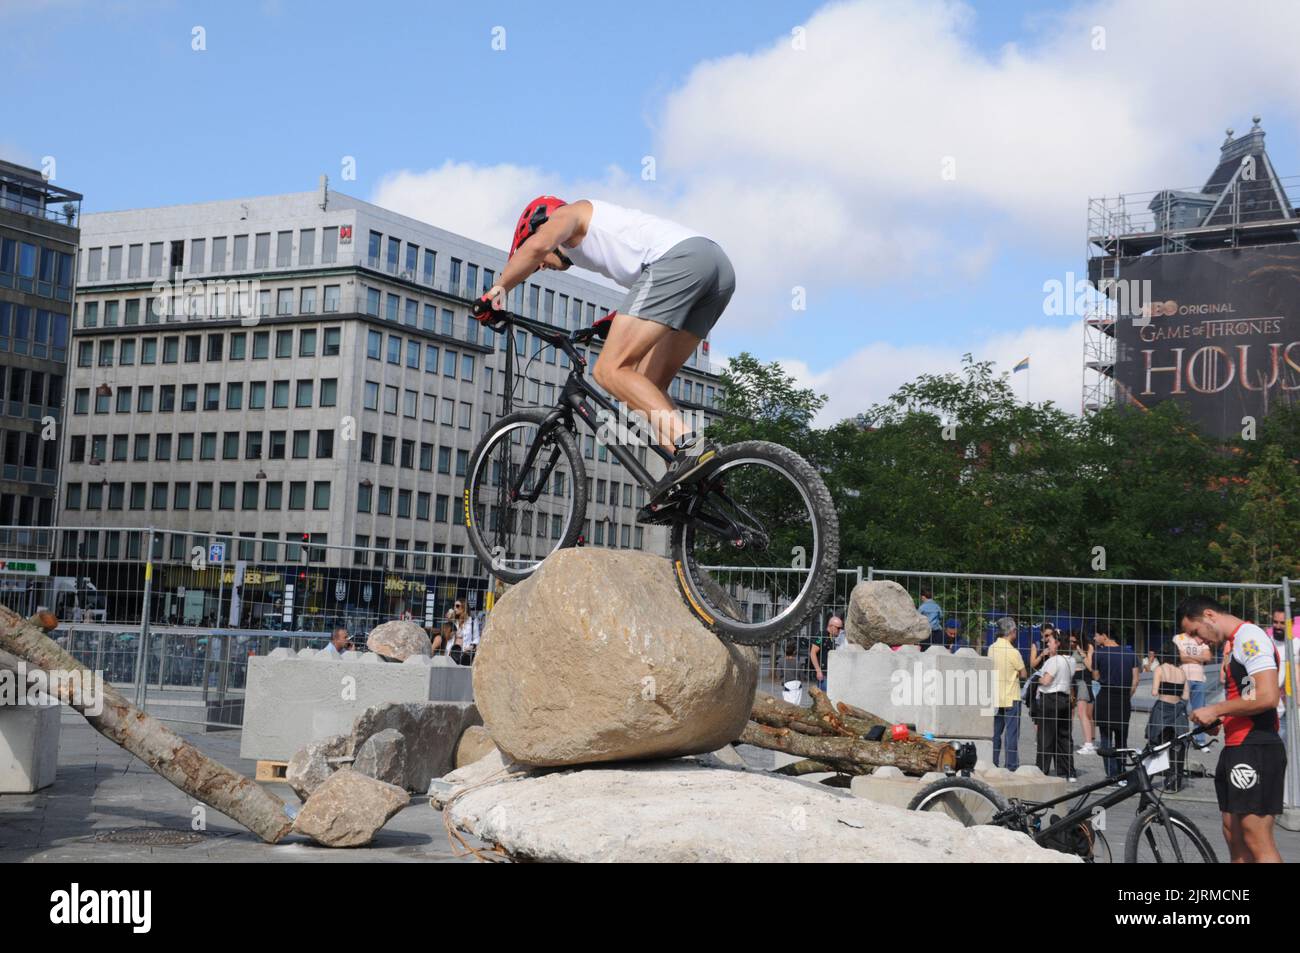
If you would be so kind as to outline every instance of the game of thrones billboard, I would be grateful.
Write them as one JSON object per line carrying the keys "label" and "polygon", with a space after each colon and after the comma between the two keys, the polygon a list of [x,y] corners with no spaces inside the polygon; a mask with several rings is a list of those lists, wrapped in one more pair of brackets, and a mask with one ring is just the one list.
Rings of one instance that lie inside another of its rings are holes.
{"label": "game of thrones billboard", "polygon": [[1118,270],[1123,284],[1131,288],[1140,282],[1142,304],[1138,319],[1121,317],[1116,324],[1115,400],[1149,408],[1164,400],[1179,400],[1208,433],[1226,437],[1241,435],[1278,406],[1300,401],[1300,245],[1275,245],[1249,248],[1183,252],[1123,259]]}

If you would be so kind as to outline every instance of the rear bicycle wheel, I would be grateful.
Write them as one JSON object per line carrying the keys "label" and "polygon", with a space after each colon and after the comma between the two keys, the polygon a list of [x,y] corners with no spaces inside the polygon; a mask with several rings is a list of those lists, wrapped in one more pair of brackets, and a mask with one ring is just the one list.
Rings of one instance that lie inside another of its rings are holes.
{"label": "rear bicycle wheel", "polygon": [[833,590],[839,554],[839,527],[833,501],[818,472],[797,454],[781,445],[763,441],[747,441],[722,447],[704,479],[687,491],[694,493],[681,504],[683,521],[673,525],[672,544],[674,567],[683,595],[699,619],[713,632],[728,641],[748,645],[769,645],[798,628],[822,605]]}
{"label": "rear bicycle wheel", "polygon": [[1153,806],[1138,814],[1128,831],[1125,847],[1125,863],[1218,863],[1217,856],[1208,841],[1191,820],[1179,812],[1167,810],[1168,819],[1163,821],[1159,806]]}
{"label": "rear bicycle wheel", "polygon": [[471,455],[462,496],[462,516],[473,551],[493,575],[512,585],[528,577],[546,556],[556,550],[574,545],[581,533],[586,507],[586,480],[580,452],[572,434],[560,421],[545,424],[552,412],[542,409],[531,409],[504,416],[486,432]]}
{"label": "rear bicycle wheel", "polygon": [[919,791],[908,805],[909,810],[940,813],[957,820],[968,827],[992,824],[995,816],[1009,809],[1009,802],[992,787],[976,779],[958,775],[938,780]]}

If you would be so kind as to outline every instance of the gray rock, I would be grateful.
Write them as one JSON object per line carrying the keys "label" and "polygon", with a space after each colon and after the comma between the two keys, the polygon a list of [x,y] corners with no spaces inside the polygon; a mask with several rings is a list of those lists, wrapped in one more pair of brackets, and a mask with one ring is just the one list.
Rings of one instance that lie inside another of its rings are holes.
{"label": "gray rock", "polygon": [[688,755],[713,751],[737,738],[749,717],[757,681],[758,657],[755,649],[727,644],[702,626],[682,598],[669,560],[645,552],[583,547],[554,551],[526,580],[510,588],[489,615],[473,671],[474,696],[493,741],[511,760],[536,765],[562,765]]}
{"label": "gray rock", "polygon": [[432,779],[451,771],[457,743],[468,726],[482,724],[477,708],[470,702],[410,702],[405,703],[387,703],[370,707],[354,721],[351,739],[352,750],[359,753],[369,738],[387,729],[395,729],[403,736],[405,743],[405,771],[401,786],[411,791],[424,792]]}
{"label": "gray rock", "polygon": [[349,768],[342,768],[317,787],[299,812],[294,822],[294,830],[327,847],[359,847],[369,843],[388,820],[409,803],[409,795],[399,787],[366,776]]}
{"label": "gray rock", "polygon": [[378,732],[368,738],[358,750],[353,765],[354,770],[387,783],[405,787],[406,757],[407,747],[404,736],[396,729],[389,728]]}
{"label": "gray rock", "polygon": [[350,754],[349,737],[336,735],[306,746],[293,755],[286,768],[286,781],[302,801],[307,800],[317,787],[332,775],[339,765],[328,760],[345,758]]}
{"label": "gray rock", "polygon": [[372,629],[367,638],[366,646],[370,651],[396,661],[403,661],[413,655],[430,656],[432,651],[430,638],[420,626],[413,622],[400,620],[384,623]]}
{"label": "gray rock", "polygon": [[845,621],[845,630],[848,641],[869,648],[877,644],[896,645],[917,644],[928,641],[930,634],[929,622],[919,612],[906,590],[894,581],[882,580],[859,582],[852,591]]}
{"label": "gray rock", "polygon": [[437,796],[458,828],[499,846],[518,859],[555,862],[820,862],[1071,863],[1079,859],[1039,847],[1025,835],[989,826],[965,827],[951,818],[931,812],[912,812],[839,793],[823,786],[763,774],[704,768],[682,761],[559,772],[514,772],[499,759],[490,756],[444,780],[449,790]]}

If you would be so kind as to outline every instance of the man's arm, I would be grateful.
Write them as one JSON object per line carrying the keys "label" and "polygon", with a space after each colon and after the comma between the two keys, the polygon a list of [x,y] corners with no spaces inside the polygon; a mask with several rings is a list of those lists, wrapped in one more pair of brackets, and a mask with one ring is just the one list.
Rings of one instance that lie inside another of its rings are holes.
{"label": "man's arm", "polygon": [[488,293],[493,296],[493,307],[502,307],[504,296],[539,269],[545,258],[573,235],[580,221],[578,212],[573,205],[566,205],[552,212],[547,221],[521,245],[502,272],[497,283]]}
{"label": "man's arm", "polygon": [[1130,698],[1135,696],[1138,686],[1141,674],[1141,670],[1139,666],[1132,667],[1132,676],[1130,694]]}
{"label": "man's arm", "polygon": [[820,662],[820,646],[814,642],[810,647],[810,660],[813,666],[818,679],[820,680],[823,676],[823,671]]}

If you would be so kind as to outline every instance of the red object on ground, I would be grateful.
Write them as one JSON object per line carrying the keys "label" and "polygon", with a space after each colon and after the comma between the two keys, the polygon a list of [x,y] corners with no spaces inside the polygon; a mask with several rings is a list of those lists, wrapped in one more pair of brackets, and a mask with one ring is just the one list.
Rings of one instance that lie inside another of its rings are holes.
{"label": "red object on ground", "polygon": [[909,731],[907,725],[899,723],[893,726],[891,730],[892,739],[895,741],[906,741],[909,736]]}

